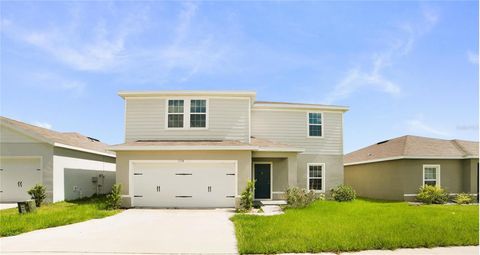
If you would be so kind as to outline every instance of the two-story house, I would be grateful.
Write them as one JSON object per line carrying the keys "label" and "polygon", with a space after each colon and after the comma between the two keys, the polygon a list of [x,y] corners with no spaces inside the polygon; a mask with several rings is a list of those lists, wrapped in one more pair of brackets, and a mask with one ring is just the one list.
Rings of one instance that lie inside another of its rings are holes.
{"label": "two-story house", "polygon": [[343,115],[348,109],[347,107],[311,104],[305,104],[255,101],[256,93],[249,91],[154,91],[150,92],[119,92],[125,103],[125,143],[109,147],[117,154],[117,183],[123,184],[123,205],[129,207],[234,207],[249,180],[255,180],[255,200],[274,200],[283,198],[286,189],[291,185],[323,192],[343,183]]}

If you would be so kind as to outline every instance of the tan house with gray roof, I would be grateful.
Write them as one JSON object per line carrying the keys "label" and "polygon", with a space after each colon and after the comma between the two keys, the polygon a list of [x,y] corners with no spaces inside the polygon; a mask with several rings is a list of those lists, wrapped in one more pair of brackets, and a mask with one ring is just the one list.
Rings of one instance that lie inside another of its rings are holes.
{"label": "tan house with gray roof", "polygon": [[42,184],[46,187],[47,201],[54,202],[65,200],[71,200],[102,193],[108,193],[115,182],[115,154],[107,149],[107,145],[94,138],[85,136],[74,132],[59,132],[18,121],[4,117],[0,117],[0,202],[18,202],[29,198],[27,191],[36,184]]}
{"label": "tan house with gray roof", "polygon": [[408,135],[380,142],[345,155],[344,159],[345,173],[345,183],[352,186],[357,192],[359,196],[377,199],[394,200],[414,200],[419,188],[423,185],[437,185],[454,194],[463,192],[478,195],[478,180],[479,146],[478,142],[459,140],[446,140]]}
{"label": "tan house with gray roof", "polygon": [[266,102],[256,101],[256,93],[251,91],[147,91],[145,92],[119,92],[125,103],[125,143],[109,147],[117,154],[117,182],[123,185],[123,205],[130,207],[233,207],[249,180],[255,180],[255,199],[263,201],[282,199],[285,191],[290,185],[325,192],[343,182],[343,116],[348,107],[315,104]]}

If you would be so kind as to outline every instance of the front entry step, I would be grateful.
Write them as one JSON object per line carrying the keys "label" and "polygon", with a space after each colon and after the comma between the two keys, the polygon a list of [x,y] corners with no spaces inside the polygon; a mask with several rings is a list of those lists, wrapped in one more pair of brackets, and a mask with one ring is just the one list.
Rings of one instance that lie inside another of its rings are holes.
{"label": "front entry step", "polygon": [[259,201],[262,206],[271,205],[287,205],[287,201],[285,200],[261,200]]}

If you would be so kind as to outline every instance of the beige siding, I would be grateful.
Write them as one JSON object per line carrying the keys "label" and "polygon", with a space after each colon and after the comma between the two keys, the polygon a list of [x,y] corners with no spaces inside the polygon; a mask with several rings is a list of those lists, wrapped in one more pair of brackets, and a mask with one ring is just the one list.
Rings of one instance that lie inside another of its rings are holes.
{"label": "beige siding", "polygon": [[472,192],[470,185],[465,185],[466,182],[470,183],[472,177],[474,185],[476,184],[476,175],[471,176],[470,169],[465,169],[465,160],[457,159],[404,159],[356,165],[345,166],[345,183],[352,186],[357,192],[358,196],[378,199],[393,200],[402,200],[415,198],[409,195],[418,193],[418,189],[423,185],[423,164],[440,165],[440,186],[450,193]]}
{"label": "beige siding", "polygon": [[165,128],[166,112],[166,99],[161,98],[141,99],[126,99],[126,126],[125,130],[126,134],[126,141],[143,140],[198,140],[202,139],[211,140],[239,140],[247,143],[249,139],[249,99],[209,98],[208,114],[208,129],[203,129],[197,130],[193,129],[177,130]]}
{"label": "beige siding", "polygon": [[324,130],[323,138],[316,138],[308,137],[307,111],[254,110],[252,113],[252,136],[275,141],[306,149],[305,153],[315,154],[338,155],[343,155],[343,119],[342,112],[323,112],[324,123],[323,132]]}
{"label": "beige siding", "polygon": [[[368,164],[345,166],[345,184],[352,186],[357,193],[357,196],[377,199],[390,200],[404,200],[404,182],[405,178],[401,170],[402,161],[387,161]],[[422,169],[415,171],[419,175],[418,178],[413,177],[410,181],[414,188],[413,193],[415,193],[417,188],[421,185],[422,178],[421,180]]]}
{"label": "beige siding", "polygon": [[307,182],[308,176],[308,167],[307,169],[309,163],[325,163],[325,192],[329,194],[329,190],[343,183],[344,179],[343,156],[339,155],[324,155],[302,154],[298,154],[298,163],[297,178],[298,186],[304,188],[308,188]]}

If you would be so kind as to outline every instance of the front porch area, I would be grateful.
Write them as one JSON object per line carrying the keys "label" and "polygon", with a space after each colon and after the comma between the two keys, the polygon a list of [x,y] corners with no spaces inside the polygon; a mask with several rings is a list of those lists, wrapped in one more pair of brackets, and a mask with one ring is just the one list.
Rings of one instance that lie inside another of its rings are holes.
{"label": "front porch area", "polygon": [[254,199],[263,205],[274,205],[285,204],[285,192],[288,187],[297,185],[297,152],[252,152],[252,180],[255,180]]}

